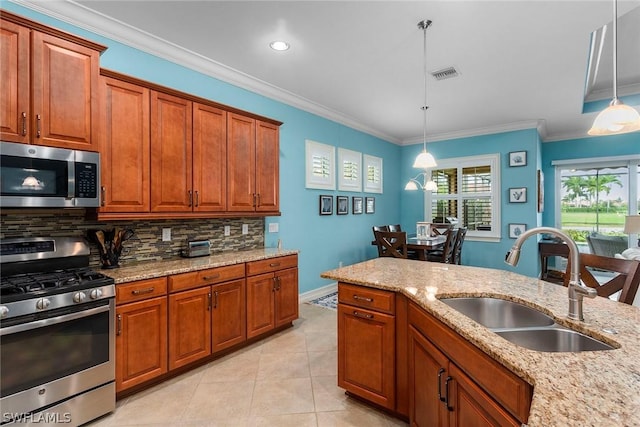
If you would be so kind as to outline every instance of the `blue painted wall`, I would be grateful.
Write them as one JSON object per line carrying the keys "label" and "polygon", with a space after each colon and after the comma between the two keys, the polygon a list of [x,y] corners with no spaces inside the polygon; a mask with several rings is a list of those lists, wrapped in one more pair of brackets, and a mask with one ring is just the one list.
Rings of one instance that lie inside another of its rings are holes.
{"label": "blue painted wall", "polygon": [[[338,266],[341,261],[345,265],[376,257],[376,250],[369,244],[372,238],[371,227],[378,224],[399,223],[407,230],[414,230],[416,222],[423,219],[423,196],[421,192],[402,191],[407,180],[418,172],[410,166],[422,145],[401,147],[254,93],[237,87],[35,12],[12,3],[2,2],[2,8],[107,45],[109,49],[101,56],[101,65],[106,68],[282,121],[280,145],[280,204],[282,216],[267,218],[266,223],[278,222],[279,233],[266,233],[265,246],[275,246],[280,238],[284,248],[300,249],[300,293],[306,292],[330,283],[319,277],[321,272]],[[538,273],[537,249],[533,239],[525,244],[519,265],[515,269],[503,263],[504,255],[514,241],[508,238],[508,223],[513,222],[526,223],[529,228],[540,224],[553,225],[553,169],[550,165],[551,160],[558,159],[607,156],[638,153],[640,149],[640,135],[636,134],[611,137],[593,138],[542,144],[536,129],[517,131],[430,143],[429,150],[439,159],[501,152],[502,240],[496,243],[467,241],[463,255],[463,264],[511,270],[533,277]],[[304,188],[305,175],[304,166],[305,138],[384,158],[384,194],[353,193],[334,191],[308,190]],[[318,198],[320,194],[359,196],[373,195],[376,199],[376,213],[372,215],[318,216]],[[541,167],[545,174],[545,212],[541,215],[536,212],[536,169]],[[508,187],[526,186],[528,190],[527,204],[508,204]],[[508,167],[508,152],[522,150],[528,151],[528,166],[513,168]]]}

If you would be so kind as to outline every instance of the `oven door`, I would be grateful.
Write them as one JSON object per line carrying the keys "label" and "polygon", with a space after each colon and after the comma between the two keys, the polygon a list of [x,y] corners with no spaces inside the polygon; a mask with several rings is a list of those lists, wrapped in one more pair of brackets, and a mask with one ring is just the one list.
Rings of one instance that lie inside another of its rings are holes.
{"label": "oven door", "polygon": [[[115,380],[115,350],[114,319],[115,305],[114,298],[74,307],[72,312],[68,309],[54,310],[49,317],[2,327],[0,333],[1,406],[3,414],[21,414],[28,413],[78,395],[82,393]],[[112,401],[115,405],[115,394]]]}

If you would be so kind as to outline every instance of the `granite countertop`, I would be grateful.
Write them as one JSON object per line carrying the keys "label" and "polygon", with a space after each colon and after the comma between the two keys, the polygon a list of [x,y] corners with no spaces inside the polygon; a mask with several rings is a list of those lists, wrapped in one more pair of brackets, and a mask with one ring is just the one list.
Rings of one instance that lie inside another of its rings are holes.
{"label": "granite countertop", "polygon": [[[533,398],[528,423],[530,427],[571,426],[640,426],[640,308],[599,297],[584,300],[584,322],[573,321],[567,318],[568,306],[567,289],[559,285],[501,270],[389,258],[378,258],[322,273],[321,277],[402,293],[534,387]],[[511,343],[441,302],[437,298],[473,296],[494,297],[516,301],[541,310],[555,318],[557,323],[584,333],[614,346],[615,350],[574,353],[552,353],[529,350]],[[428,294],[427,287],[437,287]]]}
{"label": "granite countertop", "polygon": [[117,284],[140,280],[148,279],[218,267],[266,259],[282,256],[298,254],[298,250],[291,250],[272,248],[262,248],[244,251],[235,251],[225,252],[204,257],[190,258],[178,258],[166,260],[142,262],[125,264],[116,269],[112,269],[100,270],[106,275],[113,278]]}

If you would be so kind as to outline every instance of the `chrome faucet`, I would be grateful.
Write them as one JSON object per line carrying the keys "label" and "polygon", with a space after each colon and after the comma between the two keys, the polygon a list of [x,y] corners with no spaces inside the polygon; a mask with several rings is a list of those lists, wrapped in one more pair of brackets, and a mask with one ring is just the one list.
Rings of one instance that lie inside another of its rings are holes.
{"label": "chrome faucet", "polygon": [[565,233],[558,229],[550,227],[536,227],[526,231],[518,237],[510,251],[506,255],[505,262],[510,265],[515,266],[518,262],[520,254],[520,249],[525,240],[529,237],[536,234],[545,233],[551,234],[560,238],[567,244],[569,251],[569,257],[571,264],[571,274],[568,288],[569,308],[568,317],[573,320],[583,321],[583,297],[594,298],[597,296],[597,291],[593,288],[587,287],[581,284],[580,276],[579,251],[575,242]]}

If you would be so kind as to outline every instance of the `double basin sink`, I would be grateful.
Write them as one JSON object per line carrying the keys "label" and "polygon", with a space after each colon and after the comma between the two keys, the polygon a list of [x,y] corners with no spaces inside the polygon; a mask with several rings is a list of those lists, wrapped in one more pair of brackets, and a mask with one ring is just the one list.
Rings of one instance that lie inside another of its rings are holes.
{"label": "double basin sink", "polygon": [[573,352],[610,350],[614,347],[593,338],[557,324],[553,318],[540,311],[516,302],[496,298],[482,297],[472,298],[444,298],[439,300],[444,303],[491,330],[498,335],[515,344],[529,349],[544,352]]}

